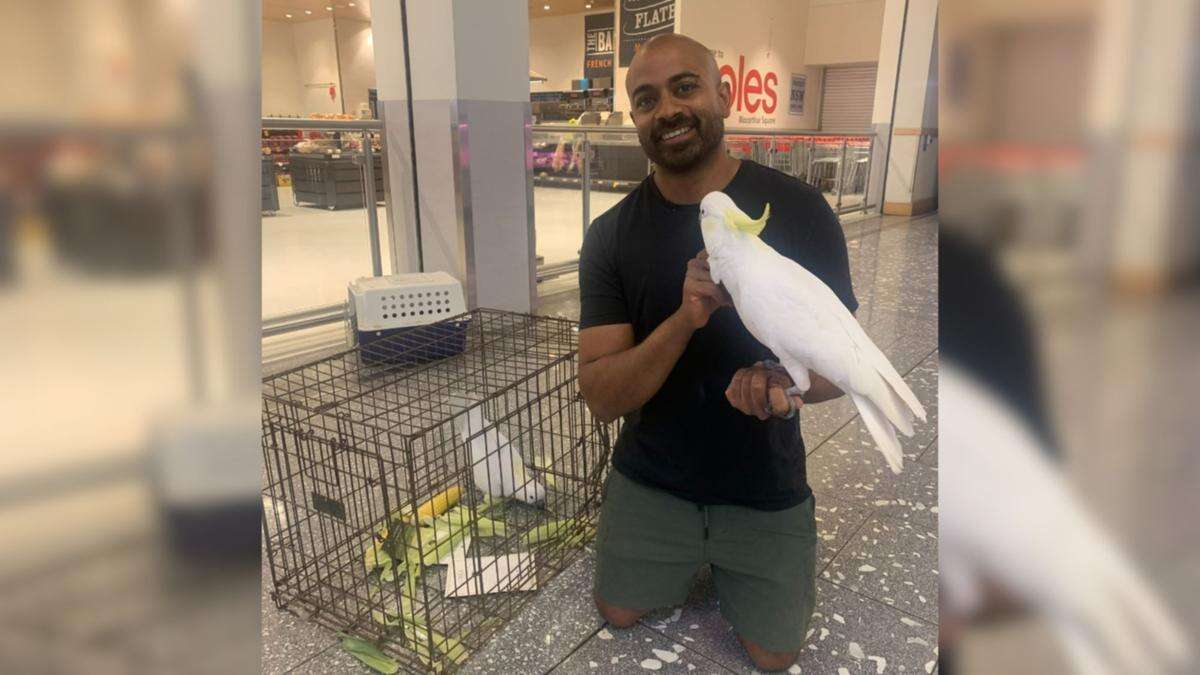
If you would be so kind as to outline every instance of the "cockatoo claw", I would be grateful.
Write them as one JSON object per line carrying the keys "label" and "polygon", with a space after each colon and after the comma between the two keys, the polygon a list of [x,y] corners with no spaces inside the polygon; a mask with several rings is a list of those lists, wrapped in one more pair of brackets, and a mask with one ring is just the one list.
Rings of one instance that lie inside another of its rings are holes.
{"label": "cockatoo claw", "polygon": [[795,397],[801,397],[804,392],[798,387],[792,386],[785,391],[785,393],[789,407],[787,414],[783,416],[783,419],[792,419],[797,413],[799,406],[796,404]]}

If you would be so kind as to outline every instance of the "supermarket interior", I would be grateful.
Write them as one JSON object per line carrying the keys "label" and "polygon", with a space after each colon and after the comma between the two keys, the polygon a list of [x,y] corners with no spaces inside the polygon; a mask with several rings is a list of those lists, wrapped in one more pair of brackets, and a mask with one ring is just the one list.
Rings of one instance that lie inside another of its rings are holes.
{"label": "supermarket interior", "polygon": [[[360,392],[346,348],[363,329],[345,316],[369,305],[370,283],[347,284],[360,277],[441,270],[462,281],[462,308],[487,307],[542,316],[547,334],[580,321],[579,260],[587,228],[639,186],[655,169],[638,136],[625,83],[632,57],[644,41],[662,32],[688,35],[709,49],[732,96],[723,139],[730,156],[771,167],[816,188],[836,215],[847,244],[860,321],[927,407],[937,406],[937,219],[936,2],[754,0],[737,6],[715,0],[531,0],[527,3],[335,2],[264,0],[262,44],[262,263],[263,367],[271,402]],[[874,663],[853,655],[855,647],[903,672],[931,672],[937,659],[936,515],[927,509],[937,502],[936,424],[904,446],[911,465],[901,486],[887,483],[877,462],[863,458],[863,425],[849,405],[829,405],[802,420],[820,538],[818,604],[809,645],[796,665],[809,673]],[[686,605],[644,618],[633,630],[617,631],[598,615],[590,597],[596,549],[588,542],[578,558],[538,562],[559,574],[517,611],[497,610],[510,621],[482,646],[490,609],[459,616],[450,600],[426,599],[430,619],[461,636],[470,655],[462,666],[468,672],[628,672],[639,665],[687,672],[750,672],[754,667],[716,610],[712,576],[702,572]],[[367,672],[327,629],[345,624],[356,603],[311,616],[315,591],[304,591],[303,553],[293,561],[287,523],[304,512],[267,520],[263,575],[263,672]],[[503,330],[487,347],[512,370],[555,345],[510,345]],[[897,560],[894,584],[912,593],[870,587],[856,570],[882,555]],[[271,510],[290,509],[288,472],[279,467],[269,479]],[[884,536],[898,538],[885,552],[855,542]],[[477,377],[466,373],[436,375],[450,384]],[[395,644],[386,653],[418,672]],[[522,513],[510,506],[503,513],[510,526]],[[593,419],[582,408],[567,420]]]}
{"label": "supermarket interior", "polygon": [[[1198,3],[1161,0],[300,0],[41,0],[0,4],[0,52],[9,66],[0,108],[0,410],[0,672],[343,673],[792,673],[942,675],[1041,672],[1191,672],[1200,633],[1198,512],[1200,203]],[[774,341],[810,336],[802,319],[771,336],[750,331],[756,308],[741,295],[697,319],[714,267],[694,259],[705,244],[701,196],[725,188],[743,214],[722,212],[738,242],[765,242],[796,264],[734,266],[733,275],[788,269],[752,300],[790,300],[804,267],[838,296],[824,304],[880,377],[885,422],[799,359],[776,363]],[[653,593],[654,601],[605,602],[604,568]],[[754,475],[787,481],[787,508],[762,508]],[[788,408],[747,412],[744,394],[760,382]],[[740,612],[739,590],[795,613]],[[663,480],[618,479],[640,458]],[[755,644],[754,630],[776,631],[781,652]],[[678,572],[671,601],[655,573]],[[665,96],[635,107],[638,88]],[[810,380],[823,399],[787,386]]]}

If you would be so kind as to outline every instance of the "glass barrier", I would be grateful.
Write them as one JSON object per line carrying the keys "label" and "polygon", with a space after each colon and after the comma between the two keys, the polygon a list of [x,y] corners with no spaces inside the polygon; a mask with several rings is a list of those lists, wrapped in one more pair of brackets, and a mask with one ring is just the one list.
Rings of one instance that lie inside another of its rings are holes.
{"label": "glass barrier", "polygon": [[730,154],[736,157],[753,160],[798,178],[820,189],[835,212],[842,214],[870,207],[864,203],[867,192],[873,136],[788,135],[728,134],[726,139]]}
{"label": "glass barrier", "polygon": [[532,134],[534,208],[536,253],[539,267],[556,266],[577,260],[582,241],[584,217],[583,186],[585,167],[584,134],[571,132],[536,132]]}
{"label": "glass barrier", "polygon": [[589,193],[587,197],[588,216],[585,227],[618,203],[644,180],[649,173],[650,163],[634,133],[616,131],[612,132],[588,132],[587,139],[590,151],[590,170]]}
{"label": "glass barrier", "polygon": [[[380,132],[376,130],[344,127],[335,129],[281,128],[276,120],[262,134],[262,314],[265,322],[274,323],[285,317],[307,315],[315,309],[345,303],[347,283],[358,277],[391,273],[390,257],[381,254],[388,249],[388,228],[378,225],[387,222],[384,201],[386,180]],[[371,142],[370,165],[363,152],[364,136]]]}
{"label": "glass barrier", "polygon": [[806,181],[820,190],[829,199],[830,194],[836,198],[842,145],[840,142],[813,142],[811,143],[806,169]]}
{"label": "glass barrier", "polygon": [[[262,226],[262,315],[272,334],[300,322],[316,325],[330,322],[344,302],[346,284],[359,276],[391,273],[387,227],[383,204],[385,179],[378,121],[348,121],[272,120],[263,131]],[[576,127],[565,125],[544,125],[533,129],[531,154],[538,281],[575,271],[587,226],[617,203],[647,176],[650,166],[632,127]],[[873,137],[731,132],[726,136],[730,153],[781,170],[819,188],[837,214],[864,209]],[[370,165],[364,160],[363,137],[370,138]],[[374,210],[363,207],[373,199],[366,193],[373,184]]]}
{"label": "glass barrier", "polygon": [[844,155],[845,159],[842,163],[842,181],[840,195],[840,201],[837,205],[837,211],[851,210],[864,207],[869,184],[870,164],[872,149],[872,139],[846,139],[846,149]]}
{"label": "glass barrier", "polygon": [[[641,148],[634,128],[627,126],[607,128],[547,124],[533,127],[533,180],[536,245],[539,281],[575,271],[584,233],[590,222],[620,201],[647,176],[651,165]],[[819,188],[835,212],[841,214],[873,208],[866,201],[874,136],[870,135],[751,133],[730,131],[725,138],[731,156],[752,160],[792,175]]]}

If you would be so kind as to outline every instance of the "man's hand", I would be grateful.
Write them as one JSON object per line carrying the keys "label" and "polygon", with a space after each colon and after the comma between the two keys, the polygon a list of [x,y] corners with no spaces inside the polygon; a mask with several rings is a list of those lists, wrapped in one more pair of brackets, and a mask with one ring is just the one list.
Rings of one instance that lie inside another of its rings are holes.
{"label": "man's hand", "polygon": [[737,370],[725,393],[733,408],[764,421],[773,416],[785,417],[794,409],[798,409],[805,403],[798,395],[788,396],[786,391],[793,386],[793,381],[782,368],[775,368],[767,365],[763,362],[758,362],[754,366]]}
{"label": "man's hand", "polygon": [[722,306],[733,306],[732,300],[725,289],[713,283],[709,269],[707,251],[701,251],[697,256],[688,262],[686,275],[683,288],[681,305],[677,313],[689,327],[695,330],[705,326],[713,313]]}

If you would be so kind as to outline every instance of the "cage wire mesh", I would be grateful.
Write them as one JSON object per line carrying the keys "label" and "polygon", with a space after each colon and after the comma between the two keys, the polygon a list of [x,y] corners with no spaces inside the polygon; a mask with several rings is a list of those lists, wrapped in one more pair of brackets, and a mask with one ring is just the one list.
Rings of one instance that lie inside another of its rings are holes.
{"label": "cage wire mesh", "polygon": [[375,341],[264,380],[263,447],[265,461],[264,530],[276,605],[326,626],[373,642],[401,665],[417,669],[454,670],[516,614],[532,593],[572,563],[594,532],[614,428],[592,419],[578,390],[575,324],[565,320],[488,310],[479,310]]}

